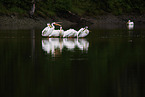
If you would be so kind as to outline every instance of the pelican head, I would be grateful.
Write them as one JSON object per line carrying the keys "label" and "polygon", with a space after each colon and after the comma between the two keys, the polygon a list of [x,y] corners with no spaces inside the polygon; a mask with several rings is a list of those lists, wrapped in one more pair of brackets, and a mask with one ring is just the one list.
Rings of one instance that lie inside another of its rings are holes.
{"label": "pelican head", "polygon": [[54,25],[61,26],[61,25],[55,22],[53,22],[52,25]]}
{"label": "pelican head", "polygon": [[130,20],[127,20],[129,21],[125,24],[129,24],[130,22]]}
{"label": "pelican head", "polygon": [[88,29],[88,26],[84,27],[87,29]]}
{"label": "pelican head", "polygon": [[47,26],[51,25],[49,24],[51,23],[47,23]]}
{"label": "pelican head", "polygon": [[51,28],[52,27],[49,22],[48,24],[47,22],[47,26],[49,26]]}
{"label": "pelican head", "polygon": [[88,26],[86,26],[85,29],[88,29]]}
{"label": "pelican head", "polygon": [[62,26],[60,26],[60,30],[62,30]]}

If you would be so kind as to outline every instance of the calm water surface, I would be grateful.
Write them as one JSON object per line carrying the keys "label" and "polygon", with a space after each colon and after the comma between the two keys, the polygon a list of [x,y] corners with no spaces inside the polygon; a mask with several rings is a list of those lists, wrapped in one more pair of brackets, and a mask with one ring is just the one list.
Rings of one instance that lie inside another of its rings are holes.
{"label": "calm water surface", "polygon": [[145,76],[144,78],[145,70],[145,28],[136,28],[129,30],[125,27],[121,27],[119,28],[114,28],[108,29],[102,28],[94,29],[90,29],[91,31],[87,38],[80,39],[72,38],[68,39],[66,38],[62,39],[56,38],[41,38],[41,29],[30,29],[26,30],[20,29],[16,30],[0,29],[0,88],[0,97],[145,97]]}

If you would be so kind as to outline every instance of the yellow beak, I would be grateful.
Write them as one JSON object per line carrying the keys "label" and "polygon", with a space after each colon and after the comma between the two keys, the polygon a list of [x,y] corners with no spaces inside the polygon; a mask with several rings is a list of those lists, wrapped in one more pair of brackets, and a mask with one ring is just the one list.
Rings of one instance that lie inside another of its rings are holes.
{"label": "yellow beak", "polygon": [[49,27],[52,27],[50,24]]}

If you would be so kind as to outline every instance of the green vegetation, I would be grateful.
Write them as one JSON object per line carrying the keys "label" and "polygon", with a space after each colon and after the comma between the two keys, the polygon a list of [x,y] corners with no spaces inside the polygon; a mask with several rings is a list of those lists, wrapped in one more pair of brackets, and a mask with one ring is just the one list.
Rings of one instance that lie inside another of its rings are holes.
{"label": "green vegetation", "polygon": [[129,13],[136,13],[141,14],[145,13],[145,1],[143,0],[1,0],[0,3],[0,14],[23,14],[28,15],[32,7],[32,1],[35,2],[36,7],[34,16],[35,15],[36,15],[44,17],[50,16],[54,16],[59,12],[67,11],[71,11],[73,13],[80,15],[89,15],[93,16],[94,15],[98,15],[107,13],[111,13],[115,15],[119,15]]}

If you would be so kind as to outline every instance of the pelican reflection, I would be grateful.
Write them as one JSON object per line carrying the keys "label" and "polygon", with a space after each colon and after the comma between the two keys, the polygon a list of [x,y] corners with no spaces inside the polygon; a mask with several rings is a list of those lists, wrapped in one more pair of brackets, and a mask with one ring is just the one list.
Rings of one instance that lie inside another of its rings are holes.
{"label": "pelican reflection", "polygon": [[57,55],[55,54],[58,53],[60,54],[62,52],[63,48],[67,48],[67,50],[72,51],[76,48],[77,48],[82,51],[87,52],[88,51],[89,43],[86,39],[71,38],[62,38],[64,39],[56,38],[46,38],[42,39],[42,48],[46,53],[47,51],[47,54]]}
{"label": "pelican reflection", "polygon": [[134,25],[127,25],[127,27],[129,30],[133,30],[134,29]]}

